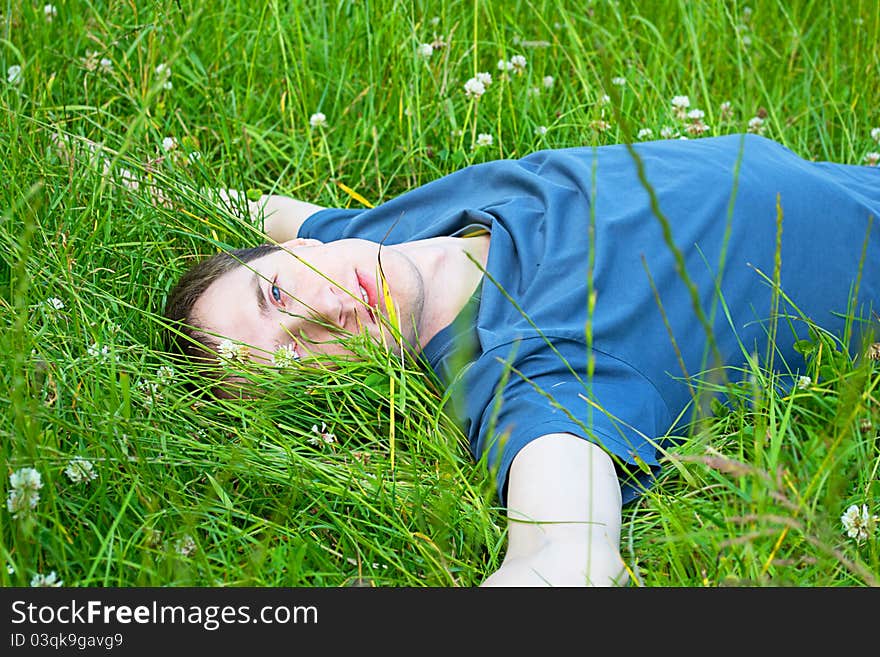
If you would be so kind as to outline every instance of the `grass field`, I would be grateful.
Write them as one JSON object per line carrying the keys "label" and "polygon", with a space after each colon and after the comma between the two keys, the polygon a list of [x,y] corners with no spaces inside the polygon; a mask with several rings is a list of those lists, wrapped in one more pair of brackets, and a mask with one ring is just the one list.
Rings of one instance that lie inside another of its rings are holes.
{"label": "grass field", "polygon": [[[67,586],[474,586],[497,568],[504,554],[506,522],[486,469],[474,464],[463,437],[443,414],[442,396],[426,373],[363,344],[363,363],[294,377],[265,371],[266,396],[257,401],[206,402],[185,392],[185,376],[162,353],[159,318],[169,289],[191,261],[207,253],[259,243],[261,226],[234,209],[219,209],[204,189],[223,188],[280,193],[334,208],[373,205],[470,163],[525,154],[543,148],[756,131],[809,158],[864,165],[880,159],[880,4],[875,0],[806,0],[603,2],[598,0],[243,2],[55,0],[54,8],[19,0],[0,5],[0,290],[0,455],[6,506],[0,513],[0,585],[63,584]],[[880,584],[880,544],[873,516],[880,513],[879,370],[872,359],[838,352],[829,340],[817,340],[802,368],[811,378],[789,395],[778,393],[772,373],[756,362],[716,409],[668,459],[658,485],[624,511],[622,551],[634,586],[863,586]],[[176,208],[157,206],[145,183],[135,190],[76,145],[84,138],[99,144],[115,171],[125,168],[164,190]],[[863,531],[848,532],[841,518],[852,504],[865,512]],[[464,91],[467,82],[485,71],[493,77],[478,99]]]}

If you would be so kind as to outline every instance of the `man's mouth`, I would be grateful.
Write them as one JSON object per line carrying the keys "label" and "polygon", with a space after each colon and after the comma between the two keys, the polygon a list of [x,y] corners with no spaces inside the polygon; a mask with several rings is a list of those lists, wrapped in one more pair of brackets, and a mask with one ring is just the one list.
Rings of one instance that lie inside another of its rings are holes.
{"label": "man's mouth", "polygon": [[375,324],[376,320],[373,312],[374,304],[370,296],[370,292],[369,291],[362,281],[360,274],[356,272],[356,276],[358,283],[359,292],[372,322]]}

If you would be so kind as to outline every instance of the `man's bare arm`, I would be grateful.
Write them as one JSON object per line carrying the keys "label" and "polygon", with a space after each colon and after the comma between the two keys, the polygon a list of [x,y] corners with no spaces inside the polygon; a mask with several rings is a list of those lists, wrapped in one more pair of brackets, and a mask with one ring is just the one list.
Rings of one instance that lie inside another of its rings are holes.
{"label": "man's bare arm", "polygon": [[315,204],[299,200],[283,195],[275,194],[263,195],[256,202],[244,197],[242,193],[232,189],[214,190],[223,204],[234,213],[246,202],[251,221],[258,226],[262,221],[263,231],[273,243],[283,243],[298,237],[298,232],[303,223],[313,214],[325,208]]}
{"label": "man's bare arm", "polygon": [[297,237],[300,227],[311,215],[325,208],[321,206],[282,195],[264,195],[256,202],[248,201],[251,217],[258,218],[261,212],[264,218],[263,229],[266,234],[273,242],[282,243]]}
{"label": "man's bare arm", "polygon": [[508,549],[501,567],[484,582],[484,586],[603,586],[624,585],[628,579],[619,551],[621,520],[621,491],[612,458],[598,446],[572,434],[557,433],[544,435],[525,446],[516,456],[510,469],[508,483]]}

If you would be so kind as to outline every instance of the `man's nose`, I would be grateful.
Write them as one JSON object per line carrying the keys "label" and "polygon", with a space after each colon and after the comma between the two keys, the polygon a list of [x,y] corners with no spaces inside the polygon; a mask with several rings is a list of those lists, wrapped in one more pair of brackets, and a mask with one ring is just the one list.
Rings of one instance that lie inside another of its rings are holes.
{"label": "man's nose", "polygon": [[353,304],[353,299],[341,289],[334,285],[323,285],[315,298],[312,311],[322,320],[337,328],[344,329]]}

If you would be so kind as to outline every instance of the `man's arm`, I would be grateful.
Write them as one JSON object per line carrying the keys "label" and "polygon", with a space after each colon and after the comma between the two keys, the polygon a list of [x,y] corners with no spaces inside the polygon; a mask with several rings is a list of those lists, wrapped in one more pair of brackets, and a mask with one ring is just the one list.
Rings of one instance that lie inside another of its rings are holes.
{"label": "man's arm", "polygon": [[484,582],[482,586],[609,586],[626,584],[628,576],[619,552],[621,517],[621,492],[613,461],[609,455],[596,445],[570,433],[546,434],[528,444],[515,457],[508,476],[508,549],[501,567]]}
{"label": "man's arm", "polygon": [[236,212],[243,206],[243,199],[247,204],[247,210],[251,220],[256,224],[262,219],[263,231],[272,242],[279,244],[296,238],[299,230],[303,223],[313,214],[326,208],[315,204],[276,194],[262,195],[258,201],[252,201],[244,197],[242,193],[232,189],[220,189],[213,192],[230,211]]}
{"label": "man's arm", "polygon": [[263,195],[258,201],[254,202],[249,201],[249,208],[252,217],[257,218],[262,211],[264,218],[263,230],[270,239],[277,243],[282,243],[297,237],[299,229],[309,216],[325,208],[321,206],[282,195]]}

